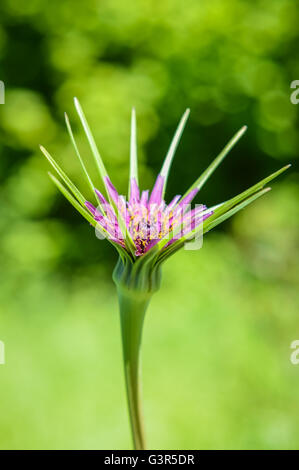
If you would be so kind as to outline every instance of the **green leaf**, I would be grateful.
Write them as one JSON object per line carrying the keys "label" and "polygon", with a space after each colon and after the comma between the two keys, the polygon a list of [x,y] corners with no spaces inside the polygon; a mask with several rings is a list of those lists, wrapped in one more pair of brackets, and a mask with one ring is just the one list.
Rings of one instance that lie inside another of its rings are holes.
{"label": "green leaf", "polygon": [[99,153],[94,139],[78,99],[75,96],[74,100],[75,106],[82,124],[85,132],[95,160],[97,166],[101,177],[104,183],[108,197],[109,203],[119,215],[118,221],[119,221],[120,228],[124,236],[124,240],[128,249],[133,256],[136,249],[135,245],[130,234],[127,229],[125,222],[121,214],[116,205],[110,196],[105,179],[108,175],[101,157]]}
{"label": "green leaf", "polygon": [[77,145],[73,134],[69,119],[66,113],[64,113],[66,124],[70,137],[72,143],[81,166],[86,177],[89,185],[94,196],[95,198],[95,190],[94,192],[95,187],[89,174],[83,161],[81,156]]}
{"label": "green leaf", "polygon": [[194,237],[201,227],[202,231],[203,229],[203,234],[209,232],[213,228],[227,219],[250,204],[263,195],[271,190],[271,188],[265,188],[244,201],[222,215],[215,220],[209,226],[204,223],[199,227],[187,235],[171,245],[164,251],[161,254],[158,261],[159,264],[164,261],[176,252],[181,248],[182,248],[184,244]]}
{"label": "green leaf", "polygon": [[105,167],[99,152],[93,136],[84,114],[80,104],[77,98],[75,96],[74,101],[75,107],[79,116],[81,122],[88,140],[94,159],[100,175],[106,187],[105,177],[109,175],[108,174]]}
{"label": "green leaf", "polygon": [[73,206],[88,222],[94,226],[98,225],[97,224],[97,223],[92,216],[73,196],[61,183],[51,172],[48,172],[49,176],[54,183],[60,191],[64,196]]}
{"label": "green leaf", "polygon": [[269,182],[275,178],[288,169],[292,165],[286,165],[286,166],[277,171],[270,175],[251,187],[246,190],[233,198],[225,202],[215,209],[213,214],[205,221],[210,223],[217,218],[229,210],[234,206],[238,204],[260,190]]}
{"label": "green leaf", "polygon": [[138,177],[138,170],[137,151],[137,147],[136,126],[136,115],[135,108],[132,109],[131,120],[131,126],[130,147],[130,175],[128,191],[129,197],[130,199],[130,195],[131,179],[135,178],[137,185],[139,184]]}
{"label": "green leaf", "polygon": [[67,185],[71,192],[73,194],[83,207],[85,207],[84,203],[85,203],[86,199],[65,173],[51,156],[47,150],[42,146],[40,146],[41,151],[64,182]]}
{"label": "green leaf", "polygon": [[[214,213],[200,225],[186,236],[175,242],[163,251],[162,251],[158,261],[159,262],[165,259],[168,255],[173,253],[183,246],[186,240],[195,235],[198,231],[203,230],[204,234],[228,218],[259,197],[269,191],[270,188],[262,189],[267,183],[275,178],[288,169],[292,165],[287,165],[251,187],[240,194],[221,204],[214,206]],[[169,239],[161,240],[158,244],[161,251],[171,238]],[[211,207],[202,213],[204,213],[211,211]]]}
{"label": "green leaf", "polygon": [[247,130],[247,126],[243,126],[234,136],[228,143],[220,153],[208,167],[194,183],[182,197],[183,198],[191,191],[196,188],[200,190],[208,179],[224,159],[229,152],[233,147],[240,139]]}
{"label": "green leaf", "polygon": [[268,187],[259,191],[252,196],[246,199],[242,202],[238,204],[231,209],[226,212],[222,215],[218,217],[211,222],[210,221],[208,217],[207,222],[207,223],[204,230],[204,233],[206,233],[221,223],[226,220],[245,207],[251,203],[271,190],[271,189],[272,188]]}
{"label": "green leaf", "polygon": [[98,231],[112,244],[116,247],[119,253],[124,251],[121,246],[111,240],[109,233],[93,218],[89,211],[80,205],[79,203],[65,187],[61,183],[51,172],[48,172],[49,176],[59,190],[64,196],[81,215],[92,225],[97,228]]}
{"label": "green leaf", "polygon": [[177,147],[179,142],[187,120],[190,113],[190,109],[188,108],[183,115],[180,121],[168,151],[163,164],[160,173],[162,177],[163,175],[164,180],[164,184],[163,188],[162,197],[163,198],[165,193],[167,181],[170,169],[175,153]]}

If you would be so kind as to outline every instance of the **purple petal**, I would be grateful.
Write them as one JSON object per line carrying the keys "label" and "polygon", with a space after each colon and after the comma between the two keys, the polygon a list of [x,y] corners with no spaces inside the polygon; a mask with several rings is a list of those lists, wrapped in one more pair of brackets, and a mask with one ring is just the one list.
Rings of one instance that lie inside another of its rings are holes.
{"label": "purple petal", "polygon": [[110,219],[113,221],[114,221],[117,219],[113,208],[108,202],[102,194],[101,192],[96,189],[95,188],[95,193],[96,193],[101,203],[102,207],[102,208]]}
{"label": "purple petal", "polygon": [[160,173],[157,178],[153,189],[149,200],[149,205],[154,204],[160,205],[160,204],[162,200],[162,195],[164,182],[164,178]]}
{"label": "purple petal", "polygon": [[202,216],[202,221],[206,220],[206,219],[212,215],[213,215],[214,211],[211,211],[207,213]]}
{"label": "purple petal", "polygon": [[102,222],[106,223],[105,221],[105,217],[89,202],[87,201],[86,200],[85,205],[92,214],[95,220],[102,223]]}
{"label": "purple petal", "polygon": [[168,205],[167,208],[168,212],[169,211],[175,206],[181,197],[181,195],[176,195]]}
{"label": "purple petal", "polygon": [[182,207],[191,203],[194,198],[200,189],[196,188],[192,190],[179,202],[179,206]]}
{"label": "purple petal", "polygon": [[146,191],[142,191],[140,202],[142,205],[146,206],[148,201],[149,192],[147,189]]}
{"label": "purple petal", "polygon": [[116,189],[112,183],[109,177],[107,175],[105,178],[105,182],[107,190],[109,195],[116,205],[118,205],[119,194],[118,193]]}
{"label": "purple petal", "polygon": [[140,195],[139,192],[139,188],[135,178],[131,178],[130,183],[130,204],[135,203],[139,203],[139,199]]}
{"label": "purple petal", "polygon": [[99,191],[95,188],[95,192],[98,197],[100,202],[101,202],[101,204],[107,205],[107,201],[101,192]]}
{"label": "purple petal", "polygon": [[86,203],[84,203],[88,210],[91,212],[93,216],[95,215],[97,211],[95,207],[90,202],[86,201],[84,202]]}
{"label": "purple petal", "polygon": [[185,227],[184,225],[182,236],[186,235],[197,228],[201,223],[213,214],[213,210],[205,214],[201,215],[199,213],[203,211],[198,211],[199,208],[195,208],[194,211],[193,215],[187,223]]}
{"label": "purple petal", "polygon": [[201,213],[208,208],[204,205],[200,205],[194,208],[195,209],[190,210],[183,215],[183,222],[187,221],[192,218],[197,217],[197,215]]}
{"label": "purple petal", "polygon": [[117,240],[120,244],[123,238],[120,228],[116,220],[113,221],[106,218],[100,215],[99,216],[95,216],[95,220],[99,223],[101,227],[105,229],[108,234],[110,239]]}

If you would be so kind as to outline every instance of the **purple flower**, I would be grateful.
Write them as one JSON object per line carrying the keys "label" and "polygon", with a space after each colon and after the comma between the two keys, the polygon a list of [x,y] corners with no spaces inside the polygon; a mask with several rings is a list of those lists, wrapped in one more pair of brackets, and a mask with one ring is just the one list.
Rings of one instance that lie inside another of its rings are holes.
{"label": "purple flower", "polygon": [[148,200],[148,191],[144,191],[140,198],[140,191],[135,178],[131,178],[130,183],[131,190],[129,202],[120,197],[108,177],[106,177],[106,185],[110,196],[118,210],[118,216],[115,210],[98,190],[95,190],[99,198],[103,212],[103,216],[90,202],[86,201],[85,205],[102,229],[107,232],[110,238],[123,248],[126,249],[125,240],[125,233],[122,232],[118,219],[120,216],[125,224],[127,230],[135,246],[135,256],[142,256],[160,241],[171,238],[170,242],[165,245],[164,249],[176,240],[188,235],[191,231],[196,229],[206,219],[213,214],[213,211],[206,211],[206,206],[201,206],[191,210],[189,206],[195,196],[197,191],[191,191],[188,196],[183,199],[178,194],[168,206],[162,198],[162,193],[165,179],[160,173]]}
{"label": "purple flower", "polygon": [[130,172],[128,198],[120,195],[110,180],[79,102],[75,98],[75,105],[86,135],[101,179],[104,184],[106,197],[97,190],[86,168],[79,151],[67,115],[65,118],[70,137],[84,174],[96,200],[96,205],[89,202],[45,149],[41,147],[42,151],[64,183],[50,173],[50,177],[70,203],[105,237],[114,245],[120,255],[112,277],[117,287],[119,301],[124,362],[128,401],[134,445],[136,449],[145,449],[145,443],[141,410],[141,402],[139,380],[139,355],[143,322],[145,313],[152,295],[160,286],[161,264],[188,241],[209,231],[267,192],[270,188],[263,188],[267,183],[287,169],[289,164],[238,195],[209,209],[201,204],[191,209],[190,204],[207,180],[247,129],[244,125],[234,136],[210,165],[197,179],[183,196],[176,195],[167,206],[165,202],[165,191],[169,172],[176,149],[190,111],[185,112],[176,131],[161,169],[151,192],[147,189],[140,192],[138,179],[135,111],[132,112],[131,129]]}
{"label": "purple flower", "polygon": [[168,177],[173,158],[189,114],[189,108],[183,115],[176,131],[161,169],[151,192],[147,190],[140,191],[138,180],[138,172],[136,134],[136,121],[135,110],[132,110],[131,129],[130,172],[128,198],[119,194],[109,177],[79,102],[75,97],[75,106],[89,142],[100,177],[105,186],[106,196],[98,191],[86,169],[78,148],[67,116],[65,115],[68,130],[77,155],[88,183],[96,198],[96,205],[87,200],[50,155],[42,146],[41,149],[65,184],[65,186],[50,173],[51,178],[65,196],[92,225],[96,226],[100,233],[112,243],[123,257],[128,257],[133,262],[151,253],[155,253],[155,263],[166,259],[186,242],[200,234],[204,234],[269,190],[270,188],[263,189],[265,184],[286,169],[288,165],[234,198],[210,208],[201,205],[192,210],[190,204],[206,181],[246,130],[246,126],[242,127],[211,164],[199,177],[183,196],[176,195],[167,206],[165,199],[165,191]]}

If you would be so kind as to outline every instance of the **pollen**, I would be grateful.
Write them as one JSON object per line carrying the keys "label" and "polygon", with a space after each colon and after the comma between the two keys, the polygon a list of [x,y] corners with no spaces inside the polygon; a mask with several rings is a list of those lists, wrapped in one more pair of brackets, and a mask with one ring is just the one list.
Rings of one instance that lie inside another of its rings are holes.
{"label": "pollen", "polygon": [[172,212],[166,210],[163,204],[159,205],[155,204],[150,205],[150,206],[139,203],[134,203],[132,204],[128,203],[127,210],[128,229],[136,245],[138,254],[142,254],[146,252],[147,248],[155,241],[161,240],[168,235],[173,228]]}

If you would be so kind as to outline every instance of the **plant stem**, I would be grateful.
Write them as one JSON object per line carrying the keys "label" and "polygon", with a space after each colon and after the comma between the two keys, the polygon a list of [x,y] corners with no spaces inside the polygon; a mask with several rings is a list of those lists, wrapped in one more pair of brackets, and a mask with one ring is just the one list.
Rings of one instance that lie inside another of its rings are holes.
{"label": "plant stem", "polygon": [[119,288],[118,291],[123,351],[124,367],[128,404],[132,432],[135,450],[145,450],[145,444],[141,399],[140,370],[140,349],[143,325],[145,313],[151,296],[129,291],[125,289]]}

